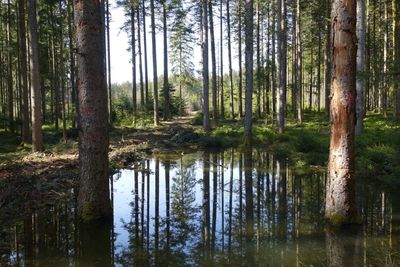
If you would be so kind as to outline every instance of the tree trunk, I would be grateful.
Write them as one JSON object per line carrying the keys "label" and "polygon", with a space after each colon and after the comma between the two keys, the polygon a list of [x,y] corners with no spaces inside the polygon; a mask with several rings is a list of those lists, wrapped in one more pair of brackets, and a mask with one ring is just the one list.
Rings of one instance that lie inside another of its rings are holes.
{"label": "tree trunk", "polygon": [[145,99],[146,99],[145,103],[145,107],[146,113],[148,108],[149,103],[149,99],[148,80],[148,68],[147,51],[147,47],[146,20],[146,15],[145,0],[143,0],[142,3],[142,11],[143,27],[143,31],[144,51],[144,67],[145,87]]}
{"label": "tree trunk", "polygon": [[356,83],[356,93],[357,91],[356,100],[356,127],[355,131],[357,135],[363,132],[364,106],[365,79],[365,61],[366,21],[366,8],[364,0],[357,0],[357,37],[358,41],[357,60],[357,71],[358,75]]}
{"label": "tree trunk", "polygon": [[285,26],[284,6],[285,4],[283,0],[277,0],[277,36],[276,40],[277,54],[277,79],[278,85],[277,108],[277,125],[279,133],[284,133],[284,128],[285,120],[284,122],[285,111],[286,77],[286,64],[285,51],[284,53],[285,47],[284,42],[286,41]]}
{"label": "tree trunk", "polygon": [[31,84],[31,92],[32,124],[32,149],[35,153],[37,151],[41,151],[44,149],[43,145],[42,122],[42,104],[40,82],[40,76],[39,55],[37,29],[36,1],[37,0],[29,0],[28,5],[29,14],[28,15],[29,19],[29,23],[30,31],[29,29],[30,51],[30,62]]}
{"label": "tree trunk", "polygon": [[7,84],[8,96],[8,116],[9,128],[11,132],[14,132],[14,102],[13,87],[12,60],[12,44],[11,23],[11,4],[10,0],[8,0],[7,5],[7,42],[8,50],[7,48],[8,62]]}
{"label": "tree trunk", "polygon": [[332,121],[331,134],[326,201],[325,217],[332,223],[337,225],[355,222],[357,213],[355,196],[354,143],[355,108],[356,82],[356,57],[357,53],[356,36],[356,0],[334,0],[333,5],[332,23],[333,39],[333,80],[332,84],[333,92],[333,96],[331,102],[331,111]]}
{"label": "tree trunk", "polygon": [[242,0],[238,0],[237,2],[238,14],[238,55],[239,70],[238,89],[238,102],[239,118],[243,118],[243,107],[242,100],[243,102],[242,91],[242,41],[242,4],[241,6]]}
{"label": "tree trunk", "polygon": [[143,67],[142,56],[141,37],[141,30],[140,26],[141,24],[140,15],[140,11],[139,4],[136,10],[136,12],[138,25],[137,26],[138,46],[139,64],[139,69],[140,89],[140,97],[141,109],[144,110],[145,110],[144,88],[143,75]]}
{"label": "tree trunk", "polygon": [[246,0],[245,5],[245,62],[246,80],[245,103],[245,107],[244,130],[244,135],[245,143],[251,143],[252,127],[252,102],[253,80],[253,30],[254,26],[253,17],[253,9],[254,0]]}
{"label": "tree trunk", "polygon": [[154,126],[158,126],[159,125],[158,106],[158,85],[157,64],[157,51],[156,42],[155,21],[155,15],[154,4],[154,0],[150,0],[151,13],[151,17],[152,39],[152,44],[153,66],[153,99],[154,97],[153,108]]}
{"label": "tree trunk", "polygon": [[71,88],[71,96],[73,105],[73,110],[75,113],[73,119],[73,127],[78,128],[79,116],[78,100],[76,84],[75,77],[75,63],[74,40],[73,29],[74,21],[73,23],[74,10],[72,0],[68,0],[68,24],[69,46],[69,68]]}
{"label": "tree trunk", "polygon": [[223,74],[224,76],[223,59],[224,44],[223,39],[224,39],[223,34],[223,0],[220,0],[220,59],[221,57],[220,62],[221,66],[220,67],[220,77],[221,75],[220,82],[220,97],[221,115],[221,119],[224,120],[225,118],[224,98],[224,81]]}
{"label": "tree trunk", "polygon": [[[331,77],[331,59],[332,55],[331,46],[331,20],[327,18],[325,27],[326,27],[325,43],[324,60],[324,83],[325,105],[325,117],[329,118],[330,116],[330,99]],[[326,0],[327,8],[327,17],[330,18],[331,14],[331,0]]]}
{"label": "tree trunk", "polygon": [[209,75],[208,64],[209,66],[208,59],[208,4],[208,0],[202,0],[202,28],[203,26],[202,35],[202,44],[203,76],[203,126],[205,131],[208,132],[212,129],[210,127],[209,114]]}
{"label": "tree trunk", "polygon": [[228,47],[228,51],[229,71],[229,75],[230,95],[230,109],[231,117],[233,120],[235,116],[234,111],[234,102],[233,83],[232,63],[232,55],[231,40],[231,36],[230,17],[230,1],[228,0],[226,1],[227,17],[227,23]]}
{"label": "tree trunk", "polygon": [[108,148],[109,144],[108,129],[107,95],[105,66],[105,50],[102,33],[102,26],[101,5],[99,1],[83,0],[74,0],[75,14],[75,22],[77,41],[77,51],[80,123],[79,161],[80,175],[80,185],[78,197],[78,212],[80,219],[84,222],[89,222],[112,218],[112,213],[109,196],[108,161]]}
{"label": "tree trunk", "polygon": [[18,28],[19,37],[20,69],[20,76],[22,91],[22,139],[23,143],[30,143],[29,114],[29,102],[28,97],[27,74],[27,57],[26,34],[26,0],[18,0],[18,11],[19,15]]}
{"label": "tree trunk", "polygon": [[301,124],[303,121],[303,111],[302,106],[303,98],[302,89],[303,85],[302,72],[302,51],[301,30],[301,21],[300,4],[300,0],[296,0],[296,65],[297,71],[296,75],[297,77],[297,86],[296,90],[297,96],[297,119]]}
{"label": "tree trunk", "polygon": [[109,124],[112,125],[113,124],[112,99],[112,94],[111,73],[111,56],[110,35],[110,19],[109,4],[109,0],[105,0],[106,10],[106,32],[107,52],[107,75],[108,83],[107,81],[108,89],[108,102],[109,120]]}
{"label": "tree trunk", "polygon": [[394,79],[394,116],[397,121],[400,121],[400,2],[396,0],[393,0],[392,3],[393,22],[394,42],[394,71],[395,75],[393,81]]}
{"label": "tree trunk", "polygon": [[133,118],[134,125],[136,124],[137,110],[137,92],[136,71],[136,44],[135,31],[136,33],[135,24],[135,8],[132,3],[130,8],[131,22],[131,42],[132,62],[132,88]]}
{"label": "tree trunk", "polygon": [[163,6],[163,32],[164,52],[164,86],[163,90],[164,96],[164,120],[168,120],[170,117],[170,96],[168,78],[168,53],[167,28],[167,13],[166,8],[167,10],[167,4],[165,0],[162,4]]}
{"label": "tree trunk", "polygon": [[212,0],[209,0],[209,7],[208,12],[209,10],[210,30],[210,39],[211,49],[212,71],[212,124],[214,128],[217,124],[217,76],[216,59],[216,55],[215,40],[213,16],[212,4]]}

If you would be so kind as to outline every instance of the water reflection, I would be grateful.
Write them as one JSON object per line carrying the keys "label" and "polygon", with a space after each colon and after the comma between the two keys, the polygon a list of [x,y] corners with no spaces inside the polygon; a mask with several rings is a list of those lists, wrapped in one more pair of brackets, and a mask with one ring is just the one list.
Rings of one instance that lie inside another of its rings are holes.
{"label": "water reflection", "polygon": [[359,184],[359,208],[365,224],[352,231],[340,232],[325,228],[323,216],[325,177],[325,172],[297,173],[292,170],[289,163],[263,151],[248,149],[243,151],[231,149],[223,152],[201,152],[185,155],[172,155],[136,162],[130,170],[122,170],[114,176],[110,184],[112,191],[111,199],[114,209],[114,219],[112,224],[87,227],[76,223],[75,200],[73,195],[55,205],[46,204],[43,209],[34,211],[22,220],[17,220],[13,225],[0,227],[0,265],[35,266],[246,266],[395,266],[400,263],[400,200],[397,194],[375,185]]}

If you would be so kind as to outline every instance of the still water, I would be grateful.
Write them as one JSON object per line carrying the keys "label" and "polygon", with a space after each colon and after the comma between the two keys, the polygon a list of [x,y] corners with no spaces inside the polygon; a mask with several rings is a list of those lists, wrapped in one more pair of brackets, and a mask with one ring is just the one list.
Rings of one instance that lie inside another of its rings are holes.
{"label": "still water", "polygon": [[68,198],[57,204],[46,204],[43,209],[33,211],[23,220],[17,221],[13,227],[1,228],[0,255],[0,265],[29,266],[400,266],[400,199],[398,192],[361,181],[358,187],[358,203],[363,225],[340,232],[324,227],[324,191],[326,175],[324,170],[294,171],[285,160],[279,160],[272,155],[262,151],[243,152],[233,149],[216,153],[200,151],[192,154],[165,155],[142,160],[132,165],[131,169],[120,170],[112,178],[110,183],[112,204],[114,209],[113,221],[110,225],[93,227],[86,229],[76,223],[75,198],[72,191]]}

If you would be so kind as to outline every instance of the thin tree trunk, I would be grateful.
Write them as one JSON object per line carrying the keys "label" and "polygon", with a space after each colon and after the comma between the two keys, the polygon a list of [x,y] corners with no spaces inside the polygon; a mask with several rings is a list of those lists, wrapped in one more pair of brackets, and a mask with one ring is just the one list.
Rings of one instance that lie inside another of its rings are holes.
{"label": "thin tree trunk", "polygon": [[18,7],[19,19],[18,23],[19,43],[20,68],[20,75],[22,94],[22,143],[30,143],[29,116],[29,102],[28,98],[27,73],[27,58],[26,35],[26,0],[18,0]]}
{"label": "thin tree trunk", "polygon": [[74,18],[73,17],[74,13],[74,9],[73,5],[72,0],[68,0],[68,24],[69,46],[69,66],[71,89],[71,95],[73,106],[74,115],[73,120],[73,126],[74,128],[78,128],[79,118],[79,110],[78,95],[76,86],[75,75],[75,64],[74,41],[73,28],[74,22]]}
{"label": "thin tree trunk", "polygon": [[331,112],[332,120],[330,150],[328,169],[328,175],[325,216],[334,224],[339,225],[354,222],[357,212],[355,194],[354,146],[355,114],[356,78],[356,58],[357,54],[356,35],[356,0],[334,0],[333,5],[332,29],[333,33],[333,96],[331,102]]}
{"label": "thin tree trunk", "polygon": [[319,27],[318,36],[318,51],[317,70],[317,109],[319,113],[321,109],[321,55],[322,45],[321,30],[322,32],[321,22],[318,22]]}
{"label": "thin tree trunk", "polygon": [[12,58],[12,48],[11,50],[12,44],[11,23],[11,4],[10,0],[8,0],[7,3],[7,36],[8,54],[7,52],[8,58],[8,68],[7,79],[8,101],[8,116],[9,128],[11,132],[14,132],[14,94],[13,89]]}
{"label": "thin tree trunk", "polygon": [[36,0],[29,0],[28,5],[29,28],[30,52],[30,62],[31,84],[31,97],[32,119],[32,148],[34,152],[38,151],[42,151],[44,149],[43,145],[42,122],[42,101],[41,97],[40,80],[39,51],[38,47],[37,26],[36,4]]}
{"label": "thin tree trunk", "polygon": [[163,6],[163,32],[164,52],[164,86],[163,90],[164,96],[164,120],[168,120],[170,117],[170,96],[168,78],[168,51],[167,30],[168,32],[167,25],[167,10],[166,12],[167,4],[165,0],[162,4]]}
{"label": "thin tree trunk", "polygon": [[256,10],[257,16],[257,34],[256,38],[257,64],[257,70],[256,74],[257,80],[257,117],[261,119],[261,106],[262,108],[261,101],[261,92],[262,94],[261,87],[261,53],[260,49],[261,49],[260,45],[261,25],[261,16],[260,5],[260,1],[257,1],[257,12]]}
{"label": "thin tree trunk", "polygon": [[394,42],[394,73],[396,73],[393,80],[394,80],[394,117],[398,122],[400,119],[400,2],[396,0],[393,0],[392,3],[393,22]]}
{"label": "thin tree trunk", "polygon": [[302,62],[302,51],[301,30],[301,21],[300,4],[300,0],[296,0],[296,61],[297,75],[296,73],[297,79],[297,90],[296,88],[297,94],[297,119],[301,124],[303,121],[303,110],[302,106],[303,98],[303,94],[302,89],[303,85]]}
{"label": "thin tree trunk", "polygon": [[238,0],[237,2],[238,16],[238,57],[239,69],[238,90],[238,102],[239,118],[243,118],[243,107],[242,100],[243,102],[242,91],[243,91],[242,86],[242,75],[243,77],[242,70],[242,0]]}
{"label": "thin tree trunk", "polygon": [[363,132],[364,106],[365,79],[365,58],[366,22],[366,18],[365,14],[366,10],[365,1],[361,0],[357,0],[357,37],[358,41],[357,58],[357,71],[358,75],[356,83],[356,90],[357,94],[356,99],[356,126],[355,133],[359,134]]}
{"label": "thin tree trunk", "polygon": [[233,83],[232,63],[232,55],[231,40],[231,36],[230,17],[230,1],[228,0],[226,1],[227,17],[227,23],[228,47],[228,51],[229,71],[229,76],[230,96],[230,109],[231,117],[233,120],[235,116],[234,109],[234,102]]}
{"label": "thin tree trunk", "polygon": [[139,4],[136,10],[136,12],[138,25],[137,26],[138,46],[139,64],[140,93],[141,109],[144,110],[145,110],[144,88],[143,73],[142,51],[141,44],[141,31],[140,24],[141,26],[140,13],[140,9]]}
{"label": "thin tree trunk", "polygon": [[208,7],[210,26],[210,38],[211,50],[212,72],[212,124],[214,128],[217,124],[217,74],[216,59],[216,55],[214,27],[214,23],[212,5],[212,0],[209,0],[209,7]]}
{"label": "thin tree trunk", "polygon": [[98,1],[84,0],[77,0],[74,2],[75,12],[75,22],[77,41],[77,49],[79,89],[80,129],[79,155],[80,177],[80,185],[78,197],[78,213],[81,220],[85,222],[97,221],[111,218],[112,213],[109,196],[108,157],[108,148],[109,144],[108,131],[107,89],[106,84],[105,59],[105,49],[102,32],[102,18],[101,5]]}
{"label": "thin tree trunk", "polygon": [[221,115],[221,119],[224,120],[225,118],[224,96],[224,73],[223,62],[224,53],[223,55],[224,47],[224,43],[223,38],[224,40],[223,33],[223,0],[220,0],[220,65],[221,63],[220,70],[220,77],[221,75],[220,82],[220,99]]}
{"label": "thin tree trunk", "polygon": [[325,117],[328,118],[330,117],[330,100],[331,72],[331,58],[332,54],[331,47],[331,18],[330,20],[331,14],[331,0],[326,0],[327,8],[327,17],[330,19],[327,19],[325,25],[326,29],[325,40],[324,63],[324,83],[325,105]]}
{"label": "thin tree trunk", "polygon": [[113,124],[112,95],[111,73],[111,56],[110,35],[110,19],[109,4],[109,0],[105,0],[106,10],[106,32],[107,52],[107,67],[108,73],[107,71],[108,85],[108,104],[109,120],[109,124],[112,125]]}
{"label": "thin tree trunk", "polygon": [[203,75],[203,126],[205,131],[208,132],[212,129],[210,127],[209,114],[209,71],[208,64],[209,66],[208,55],[208,0],[202,0],[202,45]]}
{"label": "thin tree trunk", "polygon": [[147,47],[146,20],[146,15],[145,0],[143,0],[142,3],[142,14],[143,26],[143,30],[144,50],[144,66],[145,66],[144,70],[145,78],[145,99],[146,99],[145,103],[145,107],[146,113],[148,108],[149,102],[149,98],[148,79],[148,68],[147,51]]}
{"label": "thin tree trunk", "polygon": [[156,42],[155,21],[155,15],[154,4],[154,0],[150,0],[151,13],[151,17],[152,39],[152,44],[153,66],[153,99],[154,97],[153,108],[154,126],[158,126],[159,125],[158,106],[158,85],[157,64],[157,51]]}
{"label": "thin tree trunk", "polygon": [[285,18],[284,13],[284,6],[285,4],[283,0],[277,0],[277,39],[276,37],[277,45],[276,43],[277,49],[277,76],[278,86],[277,109],[277,125],[279,133],[284,133],[284,128],[285,120],[284,122],[285,110],[285,100],[286,86],[285,82],[286,78],[286,66],[285,61],[286,61],[284,49],[285,49],[284,43],[286,39],[284,22]]}
{"label": "thin tree trunk", "polygon": [[132,88],[133,118],[134,125],[136,124],[137,114],[137,91],[136,70],[136,39],[135,34],[136,30],[135,27],[135,8],[132,3],[132,6],[130,7],[131,23],[131,42],[132,62]]}
{"label": "thin tree trunk", "polygon": [[244,130],[244,135],[245,143],[251,143],[252,127],[252,103],[253,81],[253,30],[254,26],[253,17],[254,6],[253,8],[254,0],[246,0],[245,5],[245,62],[246,80],[245,103],[245,107]]}

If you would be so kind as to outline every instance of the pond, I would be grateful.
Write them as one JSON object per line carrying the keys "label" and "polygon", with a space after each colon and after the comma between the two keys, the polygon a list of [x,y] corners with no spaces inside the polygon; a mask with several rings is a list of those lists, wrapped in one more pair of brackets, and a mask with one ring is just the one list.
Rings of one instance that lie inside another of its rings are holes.
{"label": "pond", "polygon": [[68,199],[58,204],[46,204],[43,209],[33,211],[23,220],[17,221],[13,227],[1,228],[0,265],[33,266],[341,266],[396,266],[400,264],[400,198],[397,193],[373,183],[360,180],[357,188],[359,211],[363,221],[361,225],[340,231],[327,228],[324,220],[325,170],[312,169],[296,171],[286,161],[264,151],[256,150],[245,152],[235,149],[217,152],[201,151],[194,153],[155,156],[135,163],[132,168],[120,170],[110,179],[111,199],[114,210],[113,222],[108,225],[85,227],[78,225],[75,210],[76,199],[73,191]]}

